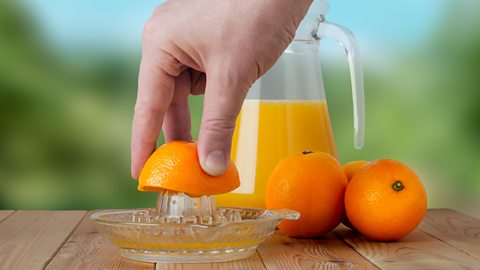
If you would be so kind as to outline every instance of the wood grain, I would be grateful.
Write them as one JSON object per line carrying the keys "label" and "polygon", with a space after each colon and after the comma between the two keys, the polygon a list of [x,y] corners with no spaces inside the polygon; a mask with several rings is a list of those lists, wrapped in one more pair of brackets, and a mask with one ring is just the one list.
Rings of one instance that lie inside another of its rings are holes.
{"label": "wood grain", "polygon": [[0,210],[0,222],[7,218],[9,216],[15,212],[12,210]]}
{"label": "wood grain", "polygon": [[116,247],[107,241],[108,240],[100,234],[94,226],[93,222],[89,216],[94,212],[89,212],[84,218],[81,223],[47,266],[46,269],[67,269],[71,270],[76,269],[148,269],[154,269],[154,263],[144,263],[128,260],[120,256]]}
{"label": "wood grain", "polygon": [[377,266],[382,269],[407,269],[411,270],[416,269],[479,269],[480,265],[480,261],[460,251],[429,235],[418,228],[400,241],[396,242],[382,242],[368,241],[358,233],[344,227],[333,232],[341,238],[359,253]]}
{"label": "wood grain", "polygon": [[0,211],[0,269],[149,269],[164,270],[277,269],[451,269],[480,269],[480,220],[448,209],[429,210],[419,228],[400,241],[387,243],[368,241],[362,236],[342,226],[322,239],[292,239],[277,232],[264,243],[260,245],[255,255],[247,259],[221,263],[190,264],[172,263],[163,264],[143,263],[127,260],[120,256],[116,247],[109,243],[107,239],[99,234],[90,218],[91,211],[87,216],[85,211]]}
{"label": "wood grain", "polygon": [[43,269],[58,249],[68,237],[75,227],[84,216],[87,211],[17,211],[6,219],[0,223],[0,269]]}
{"label": "wood grain", "polygon": [[208,263],[182,264],[168,263],[156,263],[156,270],[244,270],[248,269],[257,270],[261,270],[266,269],[257,253],[249,258],[230,262]]}
{"label": "wood grain", "polygon": [[440,240],[480,260],[480,220],[464,215],[452,210],[446,209],[436,209],[428,211],[420,228],[427,233]]}
{"label": "wood grain", "polygon": [[259,246],[258,251],[267,269],[284,269],[288,270],[293,269],[377,269],[375,266],[362,257],[347,245],[338,239],[331,233],[320,239],[311,240],[309,239],[293,239],[286,236],[277,231],[272,237],[263,244]]}

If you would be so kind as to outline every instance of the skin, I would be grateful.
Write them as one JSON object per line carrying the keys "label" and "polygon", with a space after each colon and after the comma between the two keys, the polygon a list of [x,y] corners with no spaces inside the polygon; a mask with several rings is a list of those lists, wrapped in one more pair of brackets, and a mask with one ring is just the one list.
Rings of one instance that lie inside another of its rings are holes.
{"label": "skin", "polygon": [[199,160],[203,170],[212,175],[222,175],[228,165],[235,122],[245,97],[252,84],[272,66],[294,37],[296,29],[308,10],[312,0],[171,0],[157,7],[144,27],[142,46],[142,57],[139,74],[137,97],[132,127],[131,154],[132,158],[131,169],[133,178],[138,179],[142,167],[149,156],[155,150],[158,137],[162,128],[166,141],[179,140],[191,140],[191,123],[188,96],[204,94],[204,106],[198,142]]}

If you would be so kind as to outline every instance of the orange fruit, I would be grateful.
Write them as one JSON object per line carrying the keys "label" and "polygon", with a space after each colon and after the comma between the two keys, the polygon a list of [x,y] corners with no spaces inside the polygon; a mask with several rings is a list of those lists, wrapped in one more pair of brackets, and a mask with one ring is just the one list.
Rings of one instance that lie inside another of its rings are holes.
{"label": "orange fruit", "polygon": [[382,159],[370,163],[364,168],[358,172],[348,184],[345,195],[345,207],[348,218],[352,225],[362,234],[369,239],[380,241],[395,241],[400,239],[415,229],[422,220],[427,208],[427,200],[425,190],[419,178],[412,169],[400,162],[389,159]]}
{"label": "orange fruit", "polygon": [[[367,164],[370,162],[363,160],[358,160],[356,161],[352,161],[343,165],[342,167],[347,177],[348,181],[350,181],[357,172]],[[345,210],[342,217],[341,223],[348,227],[352,229],[354,229],[347,217]]]}
{"label": "orange fruit", "polygon": [[204,172],[201,167],[198,159],[197,144],[194,142],[172,141],[161,146],[152,154],[146,162],[140,174],[138,185],[138,190],[143,191],[160,191],[164,189],[180,192],[193,195],[214,195],[228,192],[233,190],[239,186],[240,182],[238,172],[233,162],[231,161],[225,173],[220,176],[212,176]]}
{"label": "orange fruit", "polygon": [[358,161],[353,161],[345,164],[342,166],[347,177],[348,181],[350,181],[356,173],[357,172],[367,164],[370,162],[363,160],[356,160]]}
{"label": "orange fruit", "polygon": [[302,153],[294,154],[283,159],[272,172],[267,183],[265,197],[265,201],[267,208],[271,209],[280,208],[286,208],[298,211],[302,214],[298,221],[284,221],[279,224],[279,229],[288,236],[304,238],[321,236],[327,233],[336,227],[340,222],[344,206],[344,194],[347,183],[346,177],[338,161],[332,156],[326,153],[321,152],[303,151]]}

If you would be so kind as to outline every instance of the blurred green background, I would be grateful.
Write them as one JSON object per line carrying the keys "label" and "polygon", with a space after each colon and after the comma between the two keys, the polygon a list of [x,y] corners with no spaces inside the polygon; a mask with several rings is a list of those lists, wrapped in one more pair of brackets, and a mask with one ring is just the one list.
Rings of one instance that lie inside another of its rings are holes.
{"label": "blurred green background", "polygon": [[[82,1],[24,0],[20,1],[0,1],[0,209],[80,209],[149,207],[155,203],[155,194],[136,192],[136,182],[130,178],[129,153],[130,125],[136,93],[136,82],[141,50],[141,33],[143,24],[159,1]],[[429,197],[429,207],[449,207],[480,216],[480,27],[480,1],[473,0],[377,1],[330,0],[331,8],[327,18],[351,29],[357,35],[364,58],[367,119],[366,142],[363,150],[353,150],[351,95],[348,70],[343,50],[332,41],[325,41],[322,48],[324,74],[330,111],[341,162],[359,159],[371,160],[386,157],[398,159],[413,167],[424,181]],[[194,136],[196,136],[201,115],[202,97],[191,98]]]}

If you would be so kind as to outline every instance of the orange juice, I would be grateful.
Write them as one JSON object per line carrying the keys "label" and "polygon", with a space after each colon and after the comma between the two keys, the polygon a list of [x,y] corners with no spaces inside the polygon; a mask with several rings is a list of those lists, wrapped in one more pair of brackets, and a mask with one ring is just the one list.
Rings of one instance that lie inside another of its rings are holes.
{"label": "orange juice", "polygon": [[281,159],[292,153],[307,150],[314,150],[327,152],[333,155],[337,156],[326,100],[258,100],[246,99],[238,117],[233,137],[231,157],[235,162],[240,174],[241,186],[230,193],[216,196],[217,205],[224,206],[255,207],[264,208],[264,194],[266,183],[271,172]]}

